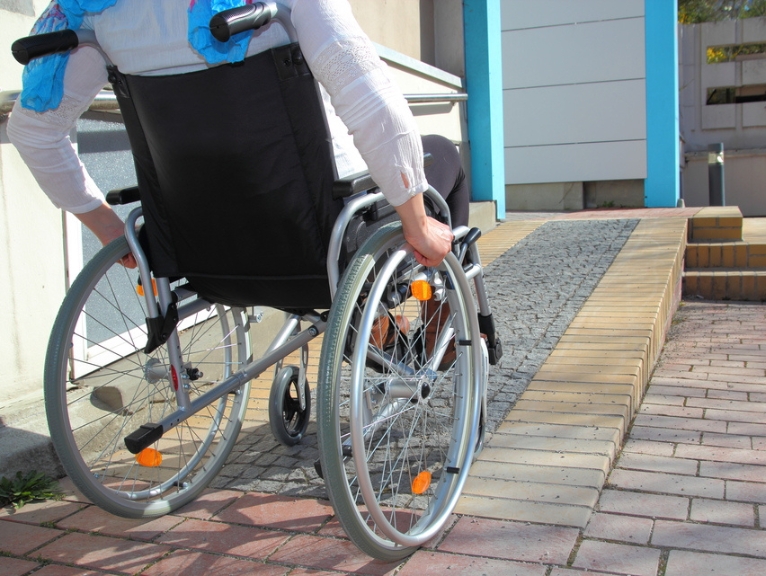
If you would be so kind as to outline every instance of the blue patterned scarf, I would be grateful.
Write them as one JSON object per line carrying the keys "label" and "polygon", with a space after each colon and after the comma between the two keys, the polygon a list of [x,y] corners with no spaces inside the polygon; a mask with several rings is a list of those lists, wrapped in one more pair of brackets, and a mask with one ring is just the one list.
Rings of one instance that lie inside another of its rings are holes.
{"label": "blue patterned scarf", "polygon": [[[228,42],[220,42],[211,35],[208,24],[213,15],[223,10],[252,3],[256,0],[191,0],[188,10],[189,21],[188,30],[188,38],[191,46],[210,64],[240,61],[244,59],[253,30],[234,35]],[[61,102],[63,95],[64,74],[69,57],[68,52],[35,59],[26,66],[22,76],[23,88],[20,100],[23,107],[39,112],[57,108]],[[79,28],[87,13],[98,13],[114,5],[119,0],[58,0],[50,3],[33,27],[31,35]]]}

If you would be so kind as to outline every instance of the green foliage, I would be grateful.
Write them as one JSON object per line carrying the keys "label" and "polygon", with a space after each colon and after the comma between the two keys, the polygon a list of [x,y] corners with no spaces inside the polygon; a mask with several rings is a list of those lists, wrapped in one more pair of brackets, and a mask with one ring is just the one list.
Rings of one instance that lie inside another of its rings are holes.
{"label": "green foliage", "polygon": [[733,61],[737,60],[738,57],[755,55],[766,54],[766,43],[755,43],[753,44],[744,44],[728,46],[709,46],[707,49],[707,63],[709,64]]}
{"label": "green foliage", "polygon": [[59,499],[62,495],[55,481],[44,474],[32,471],[23,476],[20,470],[12,480],[5,477],[0,478],[0,506],[6,506],[11,504],[16,508],[20,508],[30,501],[52,499]]}
{"label": "green foliage", "polygon": [[766,16],[766,0],[678,0],[678,21],[683,24],[687,24],[745,18]]}

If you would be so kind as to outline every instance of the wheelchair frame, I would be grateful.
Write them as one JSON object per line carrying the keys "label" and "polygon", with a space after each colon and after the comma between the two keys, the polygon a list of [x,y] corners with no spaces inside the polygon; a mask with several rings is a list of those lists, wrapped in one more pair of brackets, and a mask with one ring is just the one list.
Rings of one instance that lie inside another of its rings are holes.
{"label": "wheelchair frame", "polygon": [[[299,349],[324,332],[327,326],[326,315],[311,312],[303,315],[290,314],[262,359],[253,362],[195,400],[191,400],[187,391],[182,385],[174,389],[179,410],[151,426],[143,426],[126,437],[126,444],[131,452],[136,454],[154,442],[171,429],[223,396],[239,388],[246,382],[258,377],[266,370]],[[155,315],[148,318],[151,342],[151,325],[164,326],[167,318],[175,318],[175,323],[214,304],[200,297],[185,308],[177,309],[176,304],[197,294],[189,290],[171,291],[169,278],[156,278],[158,294],[156,298],[152,290],[144,290],[144,297],[149,313]],[[343,239],[349,223],[355,215],[384,199],[382,193],[376,192],[352,199],[341,212],[333,229],[327,264],[331,293],[335,295],[340,278],[339,261]],[[126,220],[125,235],[132,253],[137,260],[142,286],[152,286],[152,276],[148,260],[139,242],[137,222],[142,213],[141,208],[135,208]],[[164,343],[168,346],[170,362],[169,370],[177,374],[171,378],[178,379],[184,370],[177,333],[174,328]],[[482,282],[477,282],[477,290],[481,315],[491,316],[488,298]],[[443,198],[432,187],[428,192],[428,198],[440,208],[440,212],[449,218],[449,210]],[[481,265],[471,264],[465,275],[470,279],[477,278],[481,273]],[[456,242],[465,237],[469,231],[466,226],[454,231]],[[475,262],[480,262],[477,248],[471,243],[472,257]],[[310,327],[296,333],[296,328],[302,322],[310,322]]]}
{"label": "wheelchair frame", "polygon": [[[476,242],[481,232],[463,227],[454,230],[455,246],[436,270],[416,265],[399,227],[390,225],[375,232],[357,251],[341,276],[340,265],[347,228],[352,219],[385,199],[380,192],[360,193],[374,185],[367,175],[347,180],[345,187],[353,192],[332,229],[326,269],[333,303],[329,312],[291,313],[260,360],[238,358],[249,352],[249,316],[244,308],[222,306],[200,297],[186,285],[172,287],[170,278],[154,278],[138,236],[142,208],[133,209],[125,224],[125,238],[137,264],[146,309],[147,353],[166,348],[168,358],[136,366],[147,383],[167,382],[176,408],[162,417],[125,432],[117,419],[128,421],[134,410],[130,402],[114,412],[102,428],[117,426],[114,438],[90,448],[100,454],[118,450],[117,437],[122,435],[126,449],[138,458],[138,464],[118,463],[127,471],[121,481],[107,485],[109,461],[104,471],[85,462],[79,443],[87,427],[70,419],[69,378],[75,380],[72,341],[87,338],[76,333],[89,297],[124,252],[119,240],[103,249],[83,271],[65,299],[51,335],[45,369],[46,406],[52,438],[67,471],[86,496],[113,513],[135,517],[162,515],[194,499],[216,475],[236,442],[247,405],[250,381],[301,349],[301,368],[277,372],[271,390],[283,395],[285,386],[297,384],[298,406],[307,423],[310,403],[305,364],[308,343],[330,328],[331,338],[325,338],[320,361],[318,415],[321,461],[316,470],[328,476],[326,487],[341,524],[354,542],[369,555],[386,560],[401,559],[432,538],[444,527],[457,501],[472,461],[484,442],[488,364],[496,364],[503,351],[496,335]],[[203,374],[185,361],[178,324],[214,306],[223,328],[224,377],[192,399],[192,383]],[[143,453],[160,459],[165,435],[182,425],[186,426],[207,409],[211,422],[200,443],[192,439],[193,456],[181,453],[176,475],[153,485],[139,469],[161,465],[141,463]],[[399,341],[408,336],[394,331],[395,349],[386,349],[374,339],[375,322],[382,317],[397,320],[389,310],[403,308],[413,297],[413,283],[436,281],[435,294],[417,299],[421,325],[414,337],[420,349],[398,353]],[[232,32],[259,27],[277,18],[293,40],[296,36],[285,9],[273,2],[261,2],[235,9],[224,20]],[[92,32],[53,33],[52,45],[40,36],[13,52],[30,58],[87,44],[99,48]],[[443,198],[432,187],[425,194],[450,226],[449,210]],[[284,444],[300,441],[306,423],[276,436]],[[107,196],[111,204],[134,202],[135,193],[117,191]],[[389,453],[391,445],[402,448],[395,458],[379,466],[380,452]],[[405,431],[391,432],[398,425],[421,435],[410,447]],[[239,370],[234,371],[228,343],[233,333]],[[456,354],[446,370],[442,367],[451,340]],[[430,326],[439,334],[429,352],[426,333]],[[218,433],[222,435],[208,461],[201,463]],[[427,428],[429,418],[442,426],[436,433]],[[230,313],[236,326],[231,332],[225,317]],[[228,397],[233,397],[228,418],[224,413]],[[167,502],[162,495],[174,489],[176,496]],[[422,469],[414,478],[411,461]],[[402,513],[415,519],[401,520]]]}

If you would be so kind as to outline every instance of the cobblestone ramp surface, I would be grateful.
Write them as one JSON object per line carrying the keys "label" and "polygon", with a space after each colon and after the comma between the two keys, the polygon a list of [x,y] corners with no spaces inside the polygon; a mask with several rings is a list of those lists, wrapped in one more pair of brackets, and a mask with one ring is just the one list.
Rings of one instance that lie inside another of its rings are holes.
{"label": "cobblestone ramp surface", "polygon": [[602,220],[598,221],[552,221],[543,225],[486,268],[485,277],[497,326],[504,343],[504,356],[500,364],[490,371],[488,395],[489,431],[493,431],[511,409],[518,395],[523,392],[626,242],[639,220]]}
{"label": "cobblestone ramp surface", "polygon": [[[625,243],[639,220],[548,221],[485,268],[485,278],[497,327],[504,344],[504,356],[499,365],[491,367],[488,388],[488,431],[492,432],[505,417],[545,360]],[[306,436],[297,447],[284,447],[274,440],[268,425],[260,425],[242,434],[229,460],[210,487],[327,498],[323,480],[317,476],[314,465],[319,456],[315,422],[311,422]],[[312,417],[317,412],[312,406]]]}

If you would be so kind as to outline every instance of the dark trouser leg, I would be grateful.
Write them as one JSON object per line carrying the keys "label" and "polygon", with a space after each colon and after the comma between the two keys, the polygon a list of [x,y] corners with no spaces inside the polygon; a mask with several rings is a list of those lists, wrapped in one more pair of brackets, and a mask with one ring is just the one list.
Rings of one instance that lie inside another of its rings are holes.
{"label": "dark trouser leg", "polygon": [[432,155],[434,160],[431,165],[425,168],[425,173],[428,183],[444,197],[450,209],[452,223],[454,227],[468,224],[469,206],[469,191],[459,154],[454,144],[444,137],[437,135],[427,135],[422,137],[424,152]]}

